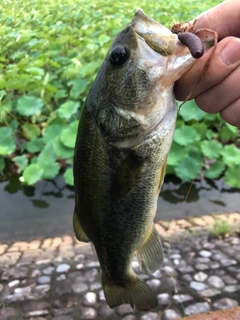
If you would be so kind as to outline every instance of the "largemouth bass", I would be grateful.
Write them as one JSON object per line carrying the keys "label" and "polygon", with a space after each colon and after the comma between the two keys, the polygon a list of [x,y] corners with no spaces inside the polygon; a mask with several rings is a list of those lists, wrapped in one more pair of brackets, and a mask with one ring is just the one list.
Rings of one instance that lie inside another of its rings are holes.
{"label": "largemouth bass", "polygon": [[187,47],[181,44],[175,34],[138,10],[131,24],[116,36],[89,93],[80,118],[75,150],[74,164],[75,208],[73,221],[75,234],[79,241],[92,242],[96,250],[102,270],[102,283],[107,303],[111,307],[127,303],[141,311],[149,310],[157,306],[157,299],[150,289],[134,272],[131,265],[134,254],[136,254],[140,265],[144,263],[147,270],[152,273],[161,267],[163,259],[163,251],[160,239],[153,222],[157,206],[157,200],[164,177],[167,158],[174,134],[177,111],[173,88],[174,82],[191,67],[195,60],[191,55]]}

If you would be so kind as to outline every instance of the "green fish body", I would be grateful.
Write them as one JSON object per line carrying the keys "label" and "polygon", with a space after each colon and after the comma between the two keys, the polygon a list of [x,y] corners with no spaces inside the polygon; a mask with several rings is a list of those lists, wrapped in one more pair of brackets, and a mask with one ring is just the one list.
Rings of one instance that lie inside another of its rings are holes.
{"label": "green fish body", "polygon": [[112,307],[128,302],[139,311],[149,310],[157,306],[157,299],[148,286],[133,272],[131,264],[135,253],[141,266],[142,262],[151,274],[162,266],[163,252],[160,239],[153,222],[157,206],[157,200],[164,177],[167,158],[173,137],[177,112],[173,89],[173,83],[195,62],[187,48],[179,43],[177,36],[138,10],[131,24],[124,29],[114,40],[90,91],[80,117],[74,160],[74,178],[76,201],[73,223],[76,236],[80,241],[92,242],[96,250],[102,270],[102,283],[107,303]]}

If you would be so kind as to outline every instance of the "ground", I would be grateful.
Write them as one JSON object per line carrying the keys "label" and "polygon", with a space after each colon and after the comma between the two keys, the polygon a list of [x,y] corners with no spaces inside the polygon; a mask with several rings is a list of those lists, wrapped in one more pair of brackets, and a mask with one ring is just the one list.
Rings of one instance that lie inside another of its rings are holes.
{"label": "ground", "polygon": [[[157,223],[157,229],[162,236],[165,255],[164,263],[162,269],[151,275],[139,269],[137,261],[133,260],[133,267],[135,271],[152,289],[156,293],[159,303],[156,309],[146,313],[134,312],[128,304],[112,309],[107,307],[101,285],[101,271],[96,255],[91,245],[79,243],[72,234],[60,237],[34,240],[30,242],[24,242],[4,243],[0,244],[0,320],[67,320],[94,319],[155,320],[160,319],[165,320],[178,319],[184,316],[194,315],[216,310],[223,310],[240,305],[240,240],[237,233],[233,233],[232,226],[224,239],[215,238],[210,234],[216,222],[214,218],[209,216],[199,218],[192,218],[188,220],[175,220],[168,223],[161,221]],[[236,229],[240,221],[240,214],[236,213],[220,215],[221,221],[226,221]]]}

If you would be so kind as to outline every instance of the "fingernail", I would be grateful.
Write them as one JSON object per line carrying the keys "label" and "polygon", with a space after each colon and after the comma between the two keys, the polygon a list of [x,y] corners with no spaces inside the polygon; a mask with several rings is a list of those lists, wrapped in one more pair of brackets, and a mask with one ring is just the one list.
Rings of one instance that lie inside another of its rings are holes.
{"label": "fingernail", "polygon": [[221,56],[224,62],[229,65],[232,65],[239,61],[240,61],[240,39],[235,39],[231,41],[222,49]]}

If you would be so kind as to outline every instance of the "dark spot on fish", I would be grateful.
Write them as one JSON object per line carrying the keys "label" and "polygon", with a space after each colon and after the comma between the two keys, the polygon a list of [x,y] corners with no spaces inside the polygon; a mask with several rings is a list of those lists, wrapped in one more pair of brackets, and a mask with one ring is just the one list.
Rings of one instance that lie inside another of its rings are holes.
{"label": "dark spot on fish", "polygon": [[120,46],[113,49],[110,54],[110,61],[113,66],[115,66],[119,67],[123,65],[128,59],[130,55],[129,54],[128,50],[125,47],[121,46]]}
{"label": "dark spot on fish", "polygon": [[201,39],[194,34],[189,32],[180,32],[182,33],[178,33],[178,38],[182,44],[188,47],[192,56],[196,59],[200,58],[203,54],[204,52],[204,48]]}
{"label": "dark spot on fish", "polygon": [[131,191],[133,189],[139,178],[144,164],[148,159],[149,158],[143,158],[139,156],[133,151],[127,151],[125,157],[121,163],[118,167],[115,173],[114,178],[112,182],[111,189],[111,194],[114,198],[118,198],[125,197],[127,193]]}

